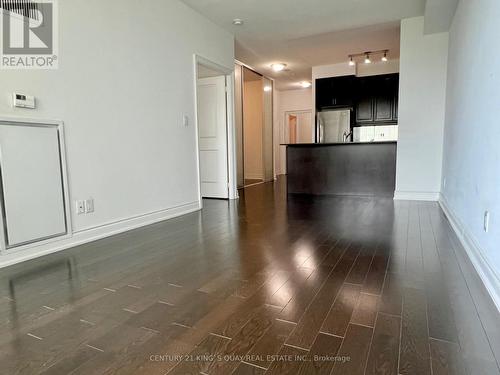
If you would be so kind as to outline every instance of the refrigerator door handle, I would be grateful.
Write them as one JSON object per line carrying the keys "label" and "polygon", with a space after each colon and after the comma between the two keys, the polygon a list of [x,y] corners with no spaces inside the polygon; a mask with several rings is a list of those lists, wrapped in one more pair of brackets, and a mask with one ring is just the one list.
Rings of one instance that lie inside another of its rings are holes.
{"label": "refrigerator door handle", "polygon": [[317,142],[319,143],[323,143],[323,138],[322,125],[321,120],[318,115],[317,128]]}

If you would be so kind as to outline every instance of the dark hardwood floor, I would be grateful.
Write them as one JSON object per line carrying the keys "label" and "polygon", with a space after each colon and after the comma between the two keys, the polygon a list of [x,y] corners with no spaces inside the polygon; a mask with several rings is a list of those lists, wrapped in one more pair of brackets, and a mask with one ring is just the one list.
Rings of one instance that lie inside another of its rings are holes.
{"label": "dark hardwood floor", "polygon": [[499,374],[500,345],[499,316],[437,203],[395,201],[385,198],[326,197],[286,196],[284,180],[245,188],[238,202],[205,200],[203,211],[156,224],[0,270],[0,374],[400,374]]}

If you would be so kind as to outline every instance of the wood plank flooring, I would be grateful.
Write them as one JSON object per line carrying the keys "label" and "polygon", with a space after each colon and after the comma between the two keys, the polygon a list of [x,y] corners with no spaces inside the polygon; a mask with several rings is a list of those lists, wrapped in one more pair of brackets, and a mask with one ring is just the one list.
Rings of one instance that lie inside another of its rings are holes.
{"label": "wood plank flooring", "polygon": [[135,230],[0,270],[0,374],[213,374],[459,374],[499,374],[500,345],[499,314],[492,304],[450,226],[436,203],[395,201],[385,198],[287,196],[284,178],[273,183],[261,184],[241,190],[238,202],[205,200],[203,211]]}

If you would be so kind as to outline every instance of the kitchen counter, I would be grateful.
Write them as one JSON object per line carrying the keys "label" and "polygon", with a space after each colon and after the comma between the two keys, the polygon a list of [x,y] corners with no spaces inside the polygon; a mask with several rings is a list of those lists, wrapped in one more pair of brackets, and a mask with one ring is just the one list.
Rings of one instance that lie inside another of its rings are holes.
{"label": "kitchen counter", "polygon": [[300,147],[313,147],[334,146],[355,145],[379,144],[395,144],[398,142],[396,141],[380,141],[378,142],[348,142],[326,143],[304,143],[284,144],[280,144],[281,146]]}
{"label": "kitchen counter", "polygon": [[395,188],[396,160],[397,141],[390,142],[369,142],[341,143],[287,144],[287,191],[291,194],[337,195],[370,196],[393,196]]}

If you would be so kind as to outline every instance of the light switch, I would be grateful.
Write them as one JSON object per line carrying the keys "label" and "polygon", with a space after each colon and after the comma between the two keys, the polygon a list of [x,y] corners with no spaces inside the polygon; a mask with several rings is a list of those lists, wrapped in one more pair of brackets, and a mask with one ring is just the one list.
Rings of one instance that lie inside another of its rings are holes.
{"label": "light switch", "polygon": [[189,124],[189,117],[187,115],[183,115],[183,126],[187,127]]}

